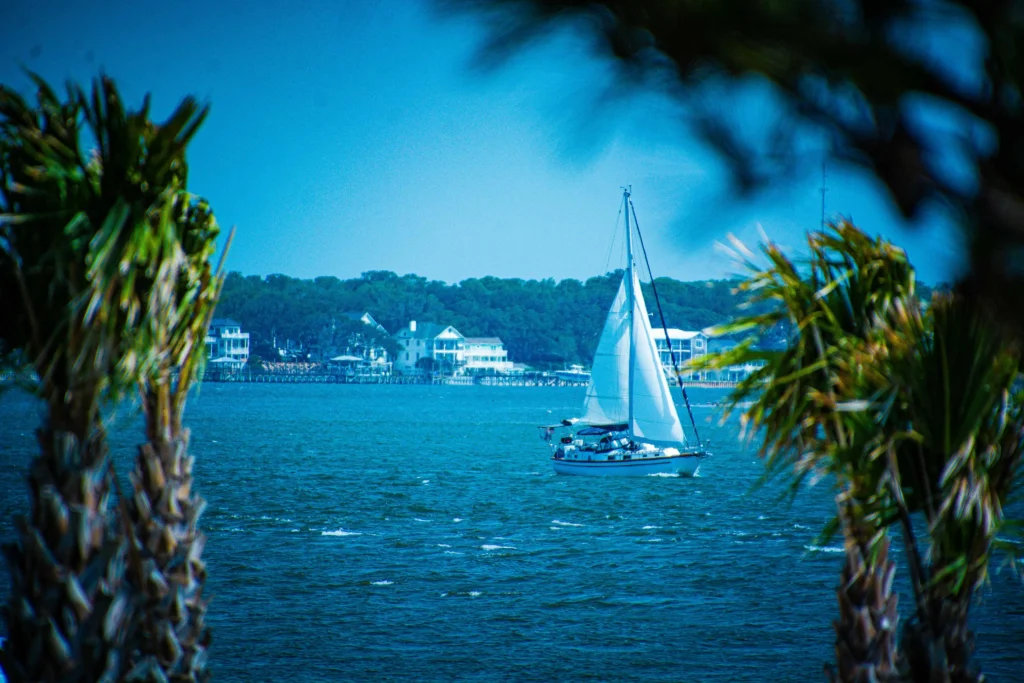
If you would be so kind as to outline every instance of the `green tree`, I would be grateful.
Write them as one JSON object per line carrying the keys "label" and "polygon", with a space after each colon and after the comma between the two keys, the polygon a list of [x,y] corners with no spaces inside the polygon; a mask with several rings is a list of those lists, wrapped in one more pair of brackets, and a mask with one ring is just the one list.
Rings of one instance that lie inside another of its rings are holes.
{"label": "green tree", "polygon": [[[201,556],[206,540],[197,523],[207,503],[193,490],[193,457],[188,454],[189,430],[182,425],[188,391],[202,375],[206,349],[204,343],[223,280],[220,268],[215,272],[212,265],[219,229],[208,204],[184,192],[184,167],[179,185],[172,188],[137,231],[163,238],[169,253],[151,250],[143,260],[122,259],[121,275],[105,280],[106,285],[121,288],[134,281],[140,299],[147,299],[156,315],[146,316],[132,341],[145,369],[140,378],[141,398],[146,427],[146,442],[139,446],[134,469],[130,475],[133,492],[127,507],[141,562],[136,577],[138,613],[133,627],[129,665],[136,680],[196,681],[209,678],[207,654],[211,634],[204,620],[208,601],[203,593],[207,571]],[[170,278],[160,286],[145,282],[145,273],[155,256],[157,264],[173,264]]]}

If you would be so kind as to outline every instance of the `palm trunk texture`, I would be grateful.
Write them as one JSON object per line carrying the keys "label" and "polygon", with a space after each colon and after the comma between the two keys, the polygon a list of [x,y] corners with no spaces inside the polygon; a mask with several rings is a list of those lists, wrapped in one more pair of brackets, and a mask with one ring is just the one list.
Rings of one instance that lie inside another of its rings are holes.
{"label": "palm trunk texture", "polygon": [[121,652],[126,636],[131,599],[125,579],[126,546],[117,529],[112,528],[109,511],[109,458],[103,432],[96,428],[85,444],[68,432],[43,427],[37,434],[42,453],[32,462],[28,479],[31,502],[31,516],[17,519],[17,541],[4,547],[11,573],[12,592],[3,612],[9,635],[0,656],[5,674],[11,683],[34,681],[116,681],[121,671]]}
{"label": "palm trunk texture", "polygon": [[888,557],[889,537],[882,537],[876,558],[872,559],[870,540],[872,535],[871,531],[853,520],[845,519],[844,526],[846,561],[841,574],[841,585],[836,589],[840,616],[834,623],[836,634],[836,667],[828,673],[832,683],[881,683],[899,680],[897,665],[897,650],[898,596],[891,591],[895,574],[895,565]]}
{"label": "palm trunk texture", "polygon": [[[207,502],[192,492],[192,470],[194,458],[187,453],[189,430],[169,427],[181,421],[165,419],[170,412],[165,392],[146,397],[148,442],[139,446],[134,470],[130,475],[132,490],[130,512],[135,540],[142,556],[143,592],[138,614],[139,621],[132,646],[133,674],[137,680],[201,681],[209,679],[207,650],[212,637],[204,619],[208,601],[202,596],[207,571],[201,557],[206,538],[196,527]],[[156,419],[163,421],[163,429],[153,424]]]}

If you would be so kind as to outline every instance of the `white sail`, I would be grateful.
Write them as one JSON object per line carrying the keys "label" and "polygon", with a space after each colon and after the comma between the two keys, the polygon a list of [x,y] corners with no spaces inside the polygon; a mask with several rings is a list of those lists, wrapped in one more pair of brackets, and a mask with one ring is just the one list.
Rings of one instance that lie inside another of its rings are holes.
{"label": "white sail", "polygon": [[[594,359],[592,373],[585,400],[583,422],[597,425],[626,424],[635,439],[657,445],[676,446],[686,443],[667,382],[662,372],[639,281],[633,276],[633,315],[632,336],[626,287],[629,276],[628,272],[624,277],[610,308]],[[631,343],[633,347],[632,360],[632,393],[630,389]],[[629,411],[632,394],[632,419]]]}
{"label": "white sail", "polygon": [[596,425],[617,424],[629,424],[629,369],[630,347],[630,321],[625,287],[626,281],[625,276],[611,305],[596,351],[585,401],[583,422]]}
{"label": "white sail", "polygon": [[661,365],[639,281],[634,276],[633,283],[634,300],[632,401],[633,405],[631,432],[635,439],[645,442],[665,446],[677,446],[686,442],[672,396]]}

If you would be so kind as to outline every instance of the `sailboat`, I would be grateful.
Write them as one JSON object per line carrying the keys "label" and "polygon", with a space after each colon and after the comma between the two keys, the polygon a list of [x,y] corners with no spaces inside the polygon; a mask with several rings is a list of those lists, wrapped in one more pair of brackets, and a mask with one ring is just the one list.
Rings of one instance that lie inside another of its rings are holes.
{"label": "sailboat", "polygon": [[[693,476],[708,453],[699,438],[691,411],[690,418],[697,444],[691,445],[686,438],[659,357],[634,261],[632,231],[629,218],[632,205],[629,188],[624,188],[627,265],[622,281],[609,310],[594,359],[581,417],[564,420],[561,424],[542,427],[542,438],[551,442],[553,468],[559,474],[590,476],[637,476],[672,473]],[[680,385],[688,413],[690,408],[685,389]]]}

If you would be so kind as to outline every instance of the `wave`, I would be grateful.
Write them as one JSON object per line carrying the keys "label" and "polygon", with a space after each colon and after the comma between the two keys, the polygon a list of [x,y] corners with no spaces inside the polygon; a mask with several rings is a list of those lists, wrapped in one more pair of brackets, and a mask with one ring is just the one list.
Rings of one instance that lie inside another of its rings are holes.
{"label": "wave", "polygon": [[393,582],[388,580],[381,580],[379,581],[375,581],[371,582],[371,585],[378,586],[386,586],[393,585]]}
{"label": "wave", "polygon": [[430,522],[431,520],[419,518],[415,518],[414,516],[414,521],[419,522]]}
{"label": "wave", "polygon": [[453,517],[452,522],[457,523],[461,522],[464,520],[461,518],[454,518]]}
{"label": "wave", "polygon": [[294,520],[286,518],[282,518],[264,515],[258,517],[259,520],[270,521],[277,521],[287,523],[292,523]]}
{"label": "wave", "polygon": [[331,531],[325,531],[321,532],[321,536],[330,536],[337,537],[352,536],[363,535],[358,532],[351,532],[340,529]]}
{"label": "wave", "polygon": [[812,529],[811,528],[811,527],[796,523],[792,526],[797,529],[808,530]]}
{"label": "wave", "polygon": [[661,527],[653,525],[647,525],[642,527],[643,530],[648,530],[657,529],[661,528]]}
{"label": "wave", "polygon": [[844,548],[832,546],[825,547],[812,545],[804,545],[804,549],[811,552],[817,552],[837,554],[843,553],[845,552]]}
{"label": "wave", "polygon": [[664,472],[660,473],[652,473],[645,476],[652,477],[675,478],[679,478],[681,474],[675,473],[667,473]]}
{"label": "wave", "polygon": [[506,546],[490,544],[485,544],[480,547],[486,551],[492,551],[505,549],[509,549],[513,550],[517,548],[510,546]]}
{"label": "wave", "polygon": [[564,527],[582,527],[586,525],[577,523],[565,522],[557,520],[552,520],[551,524],[558,525]]}

